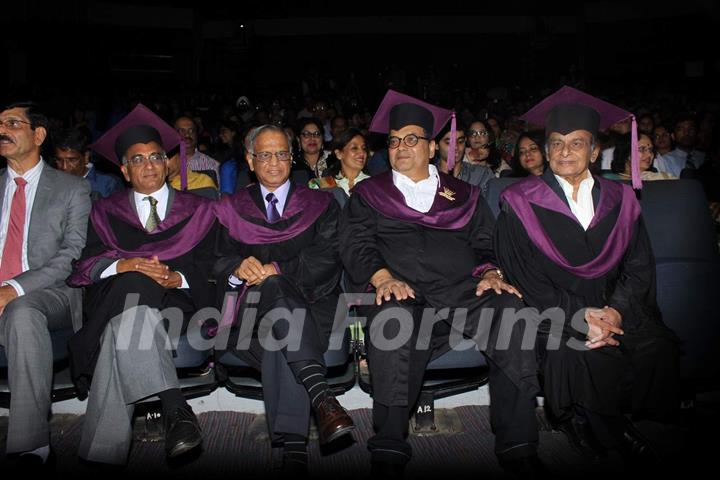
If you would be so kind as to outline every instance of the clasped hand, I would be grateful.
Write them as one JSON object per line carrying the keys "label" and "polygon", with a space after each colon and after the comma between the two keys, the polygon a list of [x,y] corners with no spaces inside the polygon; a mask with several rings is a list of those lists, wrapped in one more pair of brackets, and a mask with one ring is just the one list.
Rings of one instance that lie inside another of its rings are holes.
{"label": "clasped hand", "polygon": [[246,258],[245,258],[235,270],[233,274],[238,278],[246,282],[248,286],[258,285],[268,277],[273,275],[277,275],[278,273],[273,263],[263,264],[256,258],[251,256]]}
{"label": "clasped hand", "polygon": [[157,256],[153,256],[149,258],[135,257],[118,261],[117,268],[117,272],[121,273],[133,271],[141,273],[151,278],[165,288],[177,288],[182,286],[182,278],[178,272],[170,270],[168,265],[160,262]]}

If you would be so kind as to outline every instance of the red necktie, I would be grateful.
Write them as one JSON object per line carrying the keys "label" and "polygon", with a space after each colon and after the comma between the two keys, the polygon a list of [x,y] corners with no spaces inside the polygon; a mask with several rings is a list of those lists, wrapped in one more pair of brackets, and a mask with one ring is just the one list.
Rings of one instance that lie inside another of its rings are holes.
{"label": "red necktie", "polygon": [[0,264],[0,282],[13,278],[22,272],[22,252],[26,212],[26,207],[25,188],[27,181],[21,177],[16,177],[14,180],[17,186],[16,190],[13,196],[10,211],[10,216],[5,243]]}

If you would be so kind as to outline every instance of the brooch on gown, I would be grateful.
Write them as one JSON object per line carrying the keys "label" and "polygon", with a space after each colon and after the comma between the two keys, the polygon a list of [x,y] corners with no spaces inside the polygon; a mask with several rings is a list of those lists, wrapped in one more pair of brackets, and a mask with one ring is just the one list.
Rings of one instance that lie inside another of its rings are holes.
{"label": "brooch on gown", "polygon": [[446,187],[443,187],[443,191],[442,192],[438,192],[438,195],[442,196],[449,200],[450,201],[455,201],[454,194],[455,196],[455,192],[451,190]]}

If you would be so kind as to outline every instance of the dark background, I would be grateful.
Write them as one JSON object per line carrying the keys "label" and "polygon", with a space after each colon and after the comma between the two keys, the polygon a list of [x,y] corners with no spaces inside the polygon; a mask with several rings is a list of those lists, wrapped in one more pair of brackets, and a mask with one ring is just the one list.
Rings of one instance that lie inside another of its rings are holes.
{"label": "dark background", "polygon": [[[302,95],[301,80],[319,77],[321,82],[334,82],[344,88],[357,88],[370,103],[384,93],[389,78],[396,78],[410,92],[420,77],[430,75],[449,92],[462,89],[487,90],[496,86],[537,91],[569,83],[626,96],[658,89],[717,101],[720,70],[717,42],[720,14],[713,1],[677,1],[674,5],[597,2],[527,7],[515,2],[477,2],[474,8],[463,5],[424,7],[419,4],[373,6],[362,1],[341,9],[336,2],[321,1],[233,3],[206,1],[143,2],[137,1],[60,1],[52,4],[33,0],[2,4],[0,50],[3,57],[0,87],[4,91],[56,97],[86,93],[105,95],[134,88],[141,91],[198,90],[240,95],[268,96],[279,91]],[[328,85],[317,85],[318,90],[327,90]]]}

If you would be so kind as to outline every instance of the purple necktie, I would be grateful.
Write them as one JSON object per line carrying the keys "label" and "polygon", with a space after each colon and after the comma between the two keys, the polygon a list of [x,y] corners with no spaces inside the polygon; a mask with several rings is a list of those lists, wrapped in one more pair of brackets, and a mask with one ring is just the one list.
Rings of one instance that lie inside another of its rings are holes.
{"label": "purple necktie", "polygon": [[267,218],[270,223],[274,223],[280,219],[280,215],[277,209],[276,205],[278,201],[277,197],[272,193],[268,193],[265,198],[268,202],[267,209]]}

